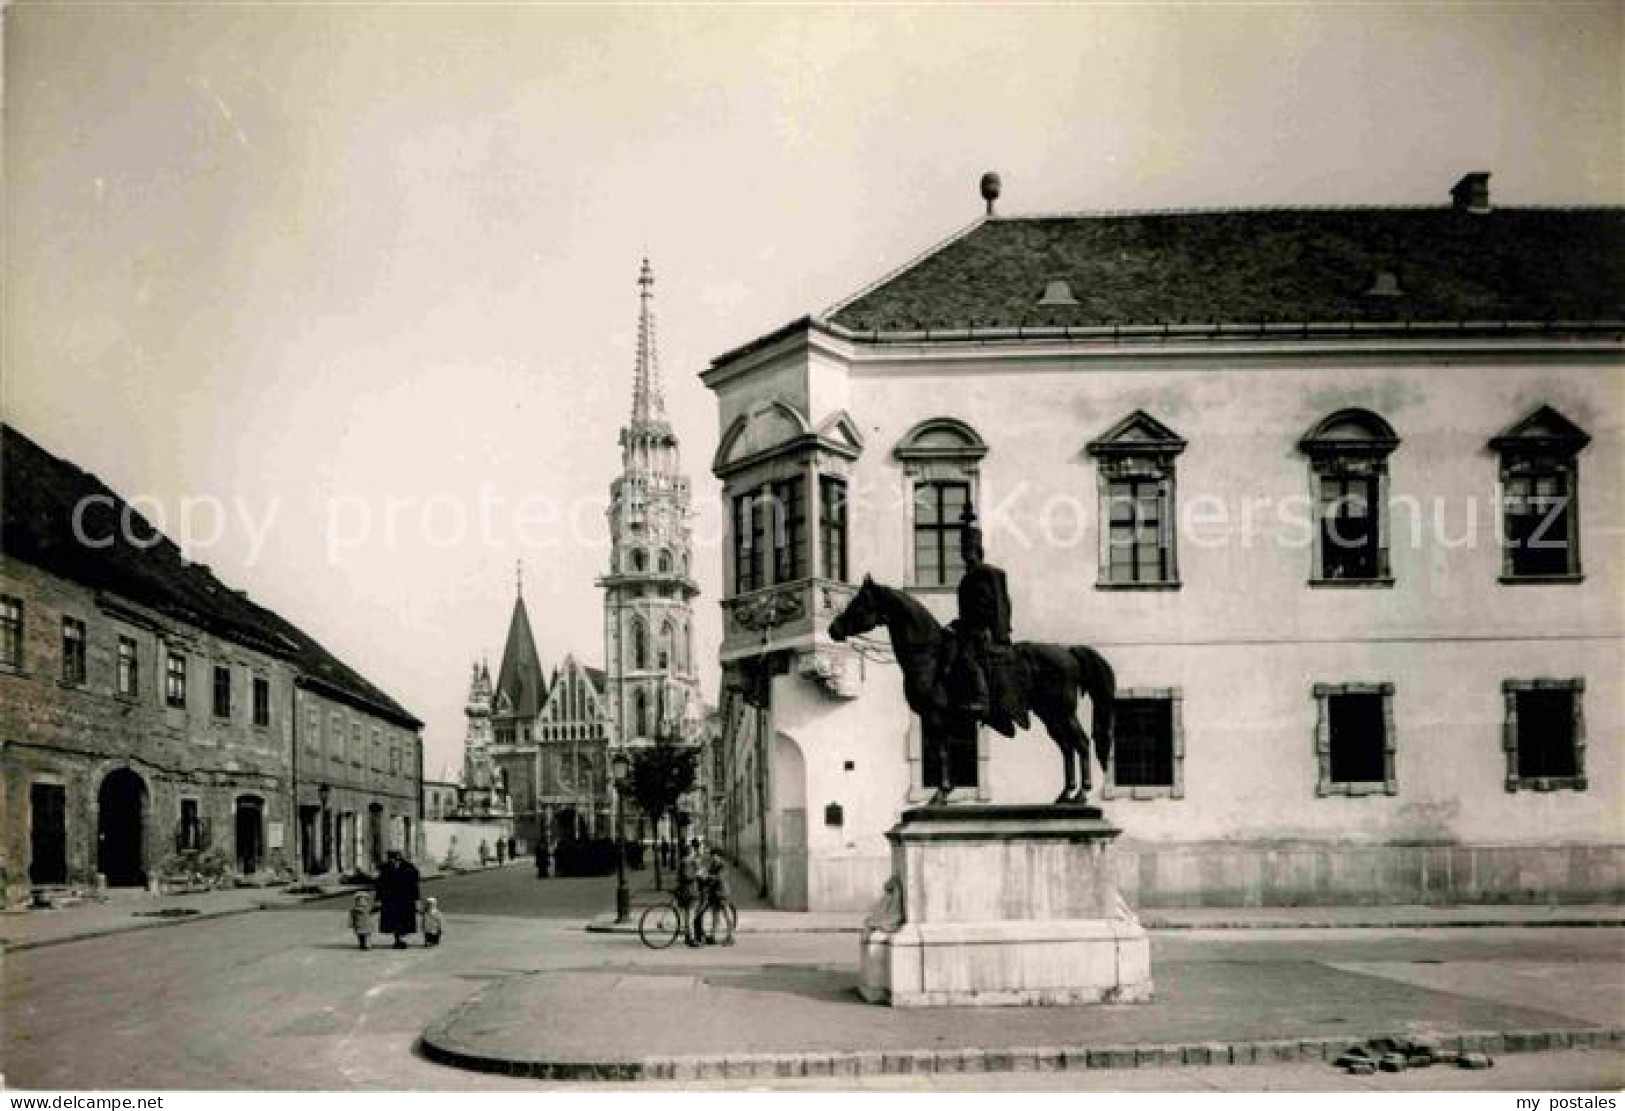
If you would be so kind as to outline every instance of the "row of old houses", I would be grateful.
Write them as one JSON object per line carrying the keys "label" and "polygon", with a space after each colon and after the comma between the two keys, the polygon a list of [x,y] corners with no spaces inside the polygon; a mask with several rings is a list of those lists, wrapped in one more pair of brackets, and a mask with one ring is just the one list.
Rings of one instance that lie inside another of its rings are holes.
{"label": "row of old houses", "polygon": [[370,871],[391,848],[415,856],[421,839],[421,723],[411,713],[287,619],[255,603],[194,562],[103,483],[8,426],[0,426],[4,561],[0,565],[0,765],[4,769],[0,818],[0,880],[9,899],[56,886],[147,886],[167,879],[268,882],[285,878]]}

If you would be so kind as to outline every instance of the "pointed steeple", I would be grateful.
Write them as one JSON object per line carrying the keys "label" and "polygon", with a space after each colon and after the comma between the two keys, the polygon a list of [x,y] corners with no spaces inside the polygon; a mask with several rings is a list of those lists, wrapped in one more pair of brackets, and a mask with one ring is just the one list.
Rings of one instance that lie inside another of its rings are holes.
{"label": "pointed steeple", "polygon": [[634,427],[664,421],[665,413],[659,372],[655,328],[655,320],[652,305],[654,278],[649,261],[645,256],[638,279],[640,305],[631,422]]}
{"label": "pointed steeple", "polygon": [[494,693],[494,717],[532,719],[539,713],[546,694],[545,682],[522,595],[517,595],[515,602]]}

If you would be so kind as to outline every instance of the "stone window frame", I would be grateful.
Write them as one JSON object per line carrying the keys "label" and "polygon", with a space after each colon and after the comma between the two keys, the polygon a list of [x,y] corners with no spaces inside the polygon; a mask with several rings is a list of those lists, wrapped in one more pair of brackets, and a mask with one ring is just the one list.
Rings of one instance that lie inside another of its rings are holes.
{"label": "stone window frame", "polygon": [[88,627],[83,619],[69,615],[62,615],[62,666],[60,681],[64,686],[85,686],[88,681]]}
{"label": "stone window frame", "polygon": [[[906,802],[923,803],[935,794],[936,786],[923,783],[923,734],[918,716],[910,713],[906,744],[909,778]],[[990,780],[992,748],[992,732],[986,726],[977,726],[977,783],[974,796],[977,802],[991,802],[993,797]],[[955,795],[966,788],[962,785],[955,788]]]}
{"label": "stone window frame", "polygon": [[187,702],[188,674],[189,670],[186,654],[166,644],[165,656],[164,700],[166,707],[173,709],[185,709]]}
{"label": "stone window frame", "polygon": [[0,594],[0,668],[17,672],[23,671],[26,639],[26,612],[24,600],[16,595]]}
{"label": "stone window frame", "polygon": [[1169,702],[1170,738],[1172,749],[1172,783],[1168,785],[1119,787],[1115,781],[1116,746],[1114,745],[1103,773],[1101,798],[1105,800],[1122,798],[1132,800],[1145,800],[1166,798],[1181,799],[1185,797],[1185,783],[1183,770],[1186,748],[1183,721],[1183,692],[1181,686],[1162,687],[1119,688],[1114,695],[1118,700],[1163,700]]}
{"label": "stone window frame", "polygon": [[[1098,508],[1098,566],[1095,588],[1101,590],[1178,590],[1181,585],[1178,557],[1177,460],[1188,442],[1143,410],[1136,409],[1086,446],[1086,453],[1096,460]],[[1164,572],[1161,578],[1140,580],[1113,579],[1111,533],[1112,485],[1116,483],[1142,479],[1157,482],[1159,506],[1159,548],[1167,551]]]}
{"label": "stone window frame", "polygon": [[115,697],[125,700],[134,700],[139,697],[140,681],[139,652],[138,642],[135,637],[122,633],[117,633],[115,643],[115,682],[114,689]]}
{"label": "stone window frame", "polygon": [[[214,663],[211,684],[211,717],[218,722],[227,722],[231,720],[233,707],[231,667],[229,663]],[[222,688],[222,676],[225,681]]]}
{"label": "stone window frame", "polygon": [[[255,728],[263,730],[271,727],[273,723],[272,696],[272,686],[269,678],[261,675],[250,675],[250,721]],[[261,691],[264,691],[263,714],[261,712]]]}
{"label": "stone window frame", "polygon": [[[1585,679],[1581,678],[1558,679],[1543,678],[1539,679],[1503,679],[1504,716],[1502,746],[1507,761],[1505,788],[1507,792],[1564,790],[1585,791],[1589,787],[1585,767],[1586,740],[1584,714]],[[1572,696],[1575,775],[1566,777],[1521,777],[1518,773],[1518,732],[1517,693],[1536,690],[1568,690]]]}
{"label": "stone window frame", "polygon": [[[1311,689],[1318,709],[1313,739],[1317,762],[1316,797],[1339,796],[1355,797],[1381,794],[1391,796],[1398,795],[1396,760],[1397,738],[1393,715],[1393,699],[1395,686],[1391,681],[1375,682],[1315,683]],[[1330,700],[1333,695],[1365,694],[1381,696],[1384,733],[1384,778],[1380,780],[1352,782],[1333,782],[1330,725]]]}
{"label": "stone window frame", "polygon": [[[1499,457],[1497,524],[1502,550],[1502,568],[1499,582],[1508,585],[1577,583],[1583,581],[1579,487],[1579,455],[1592,438],[1550,405],[1542,405],[1489,441],[1489,446]],[[1518,573],[1514,563],[1510,531],[1506,526],[1508,480],[1541,474],[1560,474],[1565,478],[1568,515],[1567,570],[1553,574]]]}
{"label": "stone window frame", "polygon": [[[1313,514],[1311,574],[1308,583],[1311,587],[1362,587],[1389,588],[1395,585],[1391,564],[1392,528],[1389,506],[1391,495],[1389,458],[1402,442],[1386,419],[1368,409],[1342,408],[1321,419],[1299,442],[1299,450],[1309,458],[1310,502]],[[1348,481],[1354,479],[1375,479],[1376,575],[1357,578],[1340,578],[1327,576],[1322,531],[1322,484],[1326,481]],[[1358,438],[1334,435],[1335,428],[1351,424],[1361,428],[1364,434]]]}
{"label": "stone window frame", "polygon": [[905,587],[913,592],[954,591],[958,583],[923,583],[918,580],[915,515],[919,487],[935,483],[960,483],[966,485],[968,506],[981,506],[980,467],[989,450],[988,445],[970,424],[957,418],[944,415],[921,420],[907,432],[893,449],[893,455],[901,463],[903,485],[901,493],[908,517],[904,557]]}

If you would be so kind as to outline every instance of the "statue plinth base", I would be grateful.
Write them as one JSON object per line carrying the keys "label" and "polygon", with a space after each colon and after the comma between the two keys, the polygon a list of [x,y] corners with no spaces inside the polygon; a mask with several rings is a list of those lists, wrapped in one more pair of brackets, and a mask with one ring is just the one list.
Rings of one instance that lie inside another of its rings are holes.
{"label": "statue plinth base", "polygon": [[1111,867],[1110,845],[1120,832],[1094,808],[1077,806],[947,806],[910,809],[887,835],[893,846],[893,876],[886,899],[871,914],[861,942],[861,995],[868,1001],[899,1006],[1052,1005],[1145,1002],[1153,996],[1148,936],[1118,893]]}

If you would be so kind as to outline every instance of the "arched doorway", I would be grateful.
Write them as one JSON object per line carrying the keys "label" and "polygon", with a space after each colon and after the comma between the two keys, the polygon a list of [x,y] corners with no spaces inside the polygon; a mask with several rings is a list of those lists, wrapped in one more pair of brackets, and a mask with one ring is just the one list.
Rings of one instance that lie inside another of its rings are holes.
{"label": "arched doorway", "polygon": [[256,796],[240,796],[236,799],[235,812],[235,835],[237,867],[244,876],[258,872],[263,856],[263,800]]}
{"label": "arched doorway", "polygon": [[146,886],[144,837],[147,788],[141,777],[127,767],[111,771],[104,779],[98,792],[97,867],[109,886]]}

